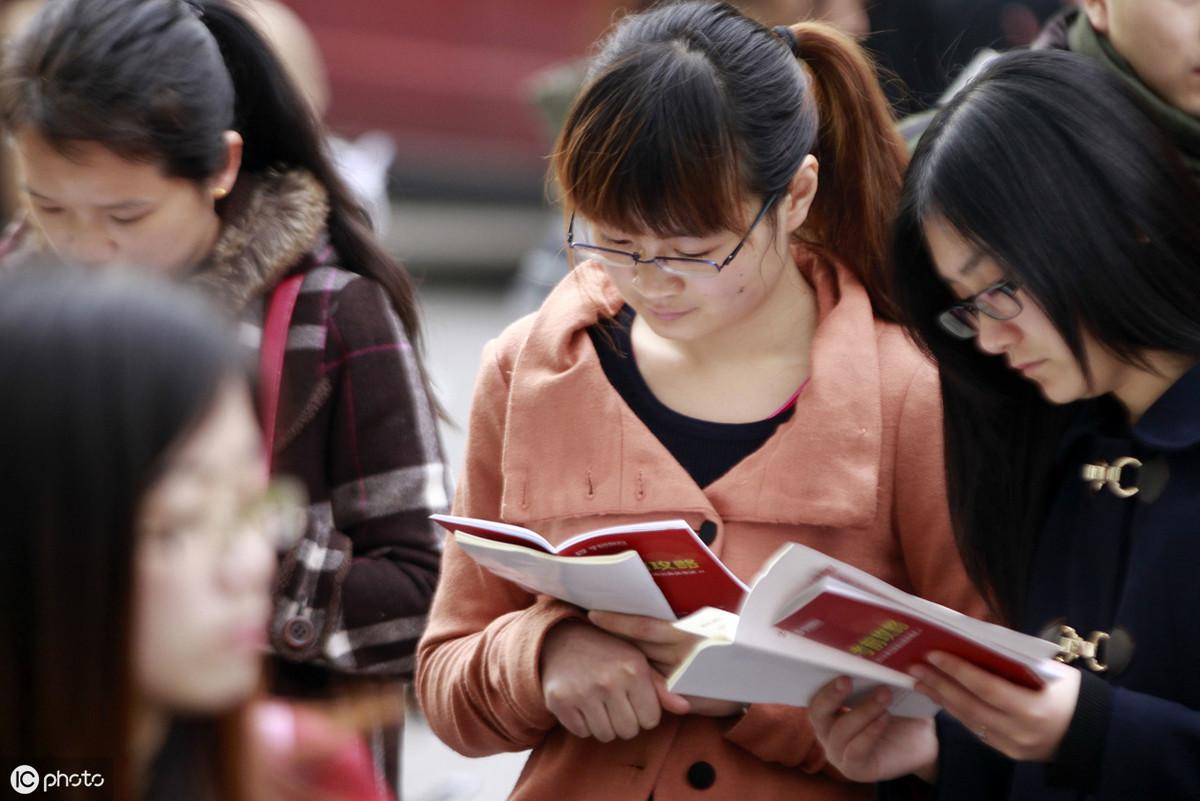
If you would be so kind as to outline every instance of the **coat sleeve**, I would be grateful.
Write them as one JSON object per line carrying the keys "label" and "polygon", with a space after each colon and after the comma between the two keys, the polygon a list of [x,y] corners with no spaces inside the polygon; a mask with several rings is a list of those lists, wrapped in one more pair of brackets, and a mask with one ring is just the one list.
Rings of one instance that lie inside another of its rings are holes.
{"label": "coat sleeve", "polygon": [[[285,578],[272,635],[281,654],[320,664],[341,673],[407,677],[413,673],[416,645],[423,631],[439,569],[441,537],[428,515],[447,509],[448,491],[436,414],[419,369],[417,356],[383,287],[372,279],[355,278],[342,289],[328,318],[322,370],[329,378],[331,414],[323,469],[330,492],[329,500],[310,509],[309,531],[280,574]],[[297,654],[297,636],[288,628],[298,620],[314,621],[315,635]]]}
{"label": "coat sleeve", "polygon": [[896,436],[895,475],[893,496],[895,532],[914,594],[978,618],[988,618],[986,603],[967,575],[951,526],[946,488],[942,405],[937,371],[923,359],[914,371],[902,403]]}
{"label": "coat sleeve", "polygon": [[1200,798],[1200,712],[1180,703],[1145,693],[1112,686],[1096,676],[1085,672],[1076,711],[1056,759],[1047,769],[1047,780],[1053,785],[1072,789],[1101,801],[1116,801],[1129,798]]}
{"label": "coat sleeve", "polygon": [[[533,595],[481,568],[449,540],[428,629],[420,645],[416,685],[417,694],[430,726],[441,740],[464,755],[475,756],[533,748],[557,722],[543,701],[540,672],[541,647],[546,634],[556,623],[582,615],[577,608],[553,599]],[[502,479],[500,468],[509,388],[507,370],[498,360],[496,342],[486,348],[472,404],[465,463],[454,503],[455,514],[499,520]]]}

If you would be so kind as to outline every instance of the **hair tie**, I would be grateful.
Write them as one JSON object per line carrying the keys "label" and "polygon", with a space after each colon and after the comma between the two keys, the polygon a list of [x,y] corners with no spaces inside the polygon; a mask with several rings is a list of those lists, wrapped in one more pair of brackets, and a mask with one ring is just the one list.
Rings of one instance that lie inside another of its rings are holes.
{"label": "hair tie", "polygon": [[778,25],[771,30],[782,39],[788,46],[791,51],[796,57],[800,57],[800,49],[798,40],[795,33],[790,26],[784,25]]}

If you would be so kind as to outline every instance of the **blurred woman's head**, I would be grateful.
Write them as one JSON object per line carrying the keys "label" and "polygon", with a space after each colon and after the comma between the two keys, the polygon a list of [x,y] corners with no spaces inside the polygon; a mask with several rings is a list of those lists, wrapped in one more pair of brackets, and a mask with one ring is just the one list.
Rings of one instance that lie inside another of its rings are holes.
{"label": "blurred woman's head", "polygon": [[245,700],[258,685],[274,552],[253,517],[265,490],[265,468],[242,357],[207,310],[175,290],[115,274],[91,275],[43,271],[0,278],[0,464],[0,490],[7,511],[0,574],[0,633],[7,645],[0,657],[0,703],[6,711],[0,751],[75,760],[102,760],[115,797],[124,797],[140,780],[131,774],[136,748],[175,715],[218,715]]}
{"label": "blurred woman's head", "polygon": [[[881,279],[888,227],[900,181],[904,153],[891,128],[890,114],[866,57],[852,40],[829,27],[811,22],[774,32],[723,3],[687,2],[667,5],[624,19],[602,45],[557,144],[553,170],[574,218],[570,234],[576,254],[602,262],[625,298],[662,335],[691,339],[714,331],[757,308],[792,262],[788,244],[795,235],[837,253],[861,276],[879,311],[889,307]],[[659,260],[636,262],[612,250]]]}
{"label": "blurred woman's head", "polygon": [[896,245],[896,285],[907,320],[951,373],[981,360],[973,348],[1004,357],[1004,365],[1037,385],[1048,400],[1059,404],[1112,392],[1149,366],[1145,359],[1155,353],[1200,355],[1200,287],[1194,276],[1200,254],[1200,194],[1183,171],[1176,154],[1117,76],[1087,59],[1058,51],[1009,55],[986,72],[940,115],[917,149],[905,184]]}

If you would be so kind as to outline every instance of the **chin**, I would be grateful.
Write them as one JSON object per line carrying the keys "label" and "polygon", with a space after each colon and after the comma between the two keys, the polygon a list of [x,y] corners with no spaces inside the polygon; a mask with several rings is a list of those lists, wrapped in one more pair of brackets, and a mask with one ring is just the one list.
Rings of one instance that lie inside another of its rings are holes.
{"label": "chin", "polygon": [[1074,389],[1051,383],[1052,384],[1039,384],[1039,388],[1044,398],[1049,402],[1055,405],[1065,405],[1089,397],[1088,393]]}
{"label": "chin", "polygon": [[225,664],[196,677],[196,682],[180,701],[179,707],[188,712],[199,714],[219,714],[239,705],[251,697],[259,687],[262,673],[260,660],[252,666],[232,666]]}

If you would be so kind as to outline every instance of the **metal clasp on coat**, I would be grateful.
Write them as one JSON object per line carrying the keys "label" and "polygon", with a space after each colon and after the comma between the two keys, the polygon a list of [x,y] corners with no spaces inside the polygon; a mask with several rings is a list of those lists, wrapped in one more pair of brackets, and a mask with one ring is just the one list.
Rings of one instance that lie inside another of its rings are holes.
{"label": "metal clasp on coat", "polygon": [[1059,629],[1060,636],[1058,642],[1060,653],[1054,658],[1066,664],[1070,664],[1078,659],[1082,659],[1087,667],[1095,672],[1104,672],[1109,668],[1107,663],[1099,661],[1098,656],[1100,644],[1110,639],[1110,634],[1099,631],[1094,632],[1086,639],[1081,636],[1071,626],[1063,625]]}
{"label": "metal clasp on coat", "polygon": [[1098,492],[1106,486],[1115,496],[1122,498],[1129,498],[1140,492],[1137,486],[1126,487],[1122,485],[1122,474],[1125,467],[1141,468],[1143,465],[1141,461],[1133,457],[1126,456],[1118,459],[1111,464],[1104,462],[1083,464],[1081,475],[1083,480],[1089,482],[1093,491]]}

